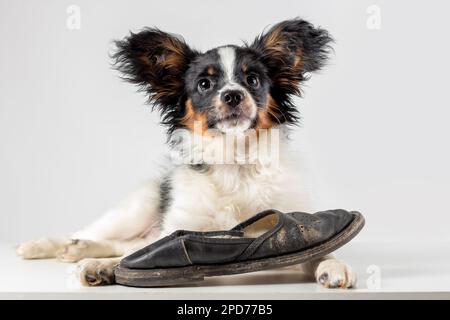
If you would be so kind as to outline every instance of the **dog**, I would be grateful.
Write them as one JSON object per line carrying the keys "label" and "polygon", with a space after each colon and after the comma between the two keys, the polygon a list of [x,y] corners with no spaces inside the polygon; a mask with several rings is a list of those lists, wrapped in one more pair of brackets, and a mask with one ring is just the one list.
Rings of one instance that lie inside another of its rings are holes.
{"label": "dog", "polygon": [[[166,161],[171,164],[160,176],[145,183],[115,208],[87,227],[64,239],[38,239],[21,244],[16,251],[23,259],[57,258],[66,262],[77,262],[76,275],[83,285],[91,286],[115,283],[113,269],[123,256],[133,252],[178,229],[205,231],[229,229],[258,212],[270,208],[286,212],[299,211],[311,212],[301,165],[287,148],[288,134],[299,119],[299,112],[292,98],[301,95],[301,85],[309,78],[309,74],[323,67],[331,51],[332,38],[327,31],[299,18],[295,18],[277,24],[242,46],[228,45],[201,52],[191,48],[181,37],[153,28],[146,28],[137,33],[131,33],[123,40],[115,42],[116,48],[112,55],[114,67],[121,73],[122,78],[138,86],[149,97],[149,102],[159,109],[162,119],[161,123],[166,127],[171,157]],[[329,288],[349,288],[355,285],[356,277],[350,266],[328,255],[319,260],[299,265],[297,269],[310,274],[322,285]],[[225,141],[224,137],[233,137],[231,161],[208,161],[207,156]],[[270,149],[277,150],[278,157],[257,157],[254,150],[262,145],[261,136],[271,136]],[[244,151],[236,146],[244,144]]]}

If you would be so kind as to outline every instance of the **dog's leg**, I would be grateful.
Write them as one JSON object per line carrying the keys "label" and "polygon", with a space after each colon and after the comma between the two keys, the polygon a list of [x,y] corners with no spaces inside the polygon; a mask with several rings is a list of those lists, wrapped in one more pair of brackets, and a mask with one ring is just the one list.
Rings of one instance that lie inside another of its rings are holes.
{"label": "dog's leg", "polygon": [[124,254],[119,241],[115,240],[85,240],[73,239],[68,243],[59,251],[56,254],[56,258],[61,261],[68,262],[76,262],[82,259],[87,258],[101,258],[118,257]]}
{"label": "dog's leg", "polygon": [[107,258],[120,257],[131,253],[155,241],[159,238],[160,233],[158,229],[154,229],[153,232],[142,238],[136,238],[132,240],[72,240],[71,243],[67,244],[61,252],[58,252],[56,257],[60,260],[66,262],[76,262],[86,258]]}
{"label": "dog's leg", "polygon": [[60,239],[41,238],[43,239],[34,240],[24,243],[17,248],[18,255],[25,259],[43,259],[56,258],[65,262],[75,262],[87,257],[94,258],[116,257],[124,254],[122,248],[121,241],[113,240],[94,240],[66,239],[58,238]]}
{"label": "dog's leg", "polygon": [[71,237],[56,239],[52,239],[46,238],[25,242],[17,248],[17,253],[25,259],[33,259],[54,258],[59,257],[61,260],[74,262],[87,257],[100,258],[119,256],[123,254],[122,246],[124,241],[131,239],[135,239],[150,233],[159,225],[159,181],[155,180],[147,183],[133,193],[115,208],[108,212],[92,224],[85,228],[75,233]]}

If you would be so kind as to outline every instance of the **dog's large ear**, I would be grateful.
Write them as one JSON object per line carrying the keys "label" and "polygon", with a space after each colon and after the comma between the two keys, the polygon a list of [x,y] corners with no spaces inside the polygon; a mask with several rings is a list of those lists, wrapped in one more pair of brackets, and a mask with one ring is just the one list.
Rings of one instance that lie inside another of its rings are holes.
{"label": "dog's large ear", "polygon": [[330,44],[333,40],[327,31],[320,28],[316,28],[308,22],[300,19],[292,19],[280,23],[274,26],[269,30],[255,39],[255,40],[249,47],[256,52],[267,67],[274,85],[283,90],[288,94],[300,94],[298,86],[301,81],[305,79],[305,73],[315,71],[321,68],[324,64],[331,49]]}
{"label": "dog's large ear", "polygon": [[183,79],[185,73],[188,68],[189,64],[196,56],[197,52],[191,49],[182,38],[177,36],[166,33],[154,28],[147,28],[138,33],[132,33],[122,41],[115,41],[117,50],[112,56],[114,60],[114,67],[122,73],[122,77],[126,80],[139,85],[142,90],[148,93],[150,101],[155,103],[163,107],[176,105],[183,93],[184,84]]}

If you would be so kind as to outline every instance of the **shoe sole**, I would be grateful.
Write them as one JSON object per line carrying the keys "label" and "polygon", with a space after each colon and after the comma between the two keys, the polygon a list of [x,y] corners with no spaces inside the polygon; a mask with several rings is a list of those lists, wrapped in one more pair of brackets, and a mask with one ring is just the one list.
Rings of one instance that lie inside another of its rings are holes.
{"label": "shoe sole", "polygon": [[364,226],[365,221],[360,212],[352,211],[354,218],[342,231],[326,241],[320,244],[310,248],[292,253],[271,257],[224,264],[204,265],[195,265],[180,267],[153,269],[131,269],[118,266],[114,269],[116,283],[127,286],[140,287],[160,287],[191,284],[203,281],[205,277],[239,274],[247,273],[289,266],[294,265],[321,258],[343,246],[356,236]]}

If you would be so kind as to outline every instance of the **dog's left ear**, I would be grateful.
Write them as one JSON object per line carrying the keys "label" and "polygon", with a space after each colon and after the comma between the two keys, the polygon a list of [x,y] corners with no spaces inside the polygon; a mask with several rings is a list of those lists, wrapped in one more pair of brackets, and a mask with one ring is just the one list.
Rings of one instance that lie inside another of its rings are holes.
{"label": "dog's left ear", "polygon": [[249,47],[257,53],[268,69],[271,79],[278,88],[286,90],[286,93],[299,94],[298,84],[305,79],[305,73],[318,70],[323,66],[327,59],[331,49],[330,44],[333,40],[327,31],[323,29],[315,27],[308,22],[300,19],[292,19],[280,23],[274,26],[268,31],[255,39],[255,40]]}
{"label": "dog's left ear", "polygon": [[122,41],[115,41],[117,51],[111,56],[114,60],[114,67],[121,72],[124,79],[140,86],[142,90],[148,94],[150,102],[153,102],[160,106],[162,111],[165,112],[165,107],[176,106],[184,90],[184,75],[189,66],[190,62],[196,57],[197,52],[191,49],[181,37],[167,33],[155,28],[147,28],[137,33],[132,33]]}

